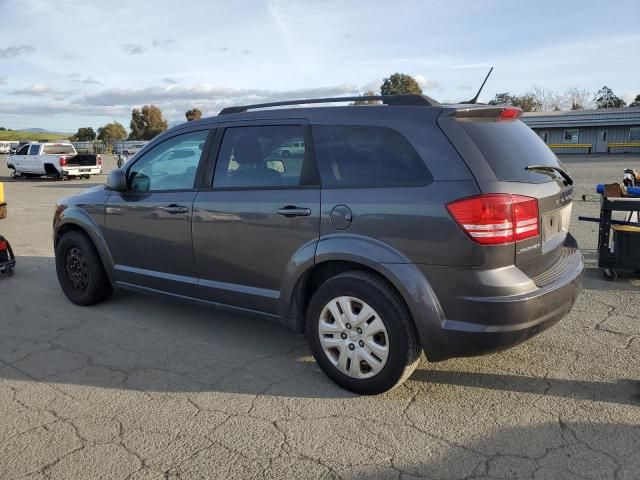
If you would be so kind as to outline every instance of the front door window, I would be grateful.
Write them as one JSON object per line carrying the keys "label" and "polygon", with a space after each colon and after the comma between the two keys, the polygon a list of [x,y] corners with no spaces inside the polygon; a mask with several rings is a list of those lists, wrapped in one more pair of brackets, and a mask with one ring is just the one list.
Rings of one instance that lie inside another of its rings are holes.
{"label": "front door window", "polygon": [[138,160],[129,168],[127,177],[130,190],[134,192],[163,191],[170,190],[188,190],[193,189],[197,170],[209,130],[203,130],[176,136],[154,147]]}

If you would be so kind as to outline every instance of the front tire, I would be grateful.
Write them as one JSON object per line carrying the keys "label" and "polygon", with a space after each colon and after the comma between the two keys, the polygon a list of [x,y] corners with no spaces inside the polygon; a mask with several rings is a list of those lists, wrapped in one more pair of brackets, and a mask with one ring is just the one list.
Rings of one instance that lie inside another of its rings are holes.
{"label": "front tire", "polygon": [[319,287],[313,296],[307,311],[306,332],[308,342],[316,361],[325,374],[341,387],[358,394],[379,394],[399,386],[413,373],[419,361],[421,350],[414,326],[404,306],[394,291],[385,283],[373,275],[366,272],[353,271],[337,275],[328,280]]}
{"label": "front tire", "polygon": [[112,291],[112,286],[107,276],[99,256],[91,240],[83,233],[76,231],[70,231],[62,236],[56,246],[56,271],[61,288],[69,300],[77,305],[86,306],[97,304],[107,299]]}

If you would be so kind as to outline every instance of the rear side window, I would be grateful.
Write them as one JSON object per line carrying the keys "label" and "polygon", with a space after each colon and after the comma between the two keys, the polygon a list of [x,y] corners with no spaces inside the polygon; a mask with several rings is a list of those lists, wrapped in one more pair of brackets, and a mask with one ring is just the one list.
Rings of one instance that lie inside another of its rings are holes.
{"label": "rear side window", "polygon": [[505,181],[512,181],[528,183],[542,183],[554,181],[552,176],[525,170],[525,167],[533,165],[544,165],[559,166],[557,158],[536,133],[521,121],[490,121],[473,119],[461,121],[461,125],[471,137],[499,179]]}
{"label": "rear side window", "polygon": [[34,144],[29,147],[29,155],[38,155],[39,151],[39,145],[35,144]]}
{"label": "rear side window", "polygon": [[397,185],[431,183],[432,176],[421,158],[405,137],[395,130],[386,127],[366,126],[337,126],[317,125],[312,127],[317,159],[322,181],[324,187],[392,186]]}

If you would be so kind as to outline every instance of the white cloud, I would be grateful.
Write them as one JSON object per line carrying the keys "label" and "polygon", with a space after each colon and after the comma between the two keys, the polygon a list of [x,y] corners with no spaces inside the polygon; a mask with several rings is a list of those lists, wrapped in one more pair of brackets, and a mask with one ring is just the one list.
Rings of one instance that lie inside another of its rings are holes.
{"label": "white cloud", "polygon": [[148,50],[148,48],[140,44],[128,43],[121,45],[123,51],[129,55],[140,55],[144,53]]}
{"label": "white cloud", "polygon": [[12,95],[27,96],[54,96],[67,95],[73,92],[68,90],[57,89],[45,84],[34,84],[30,86],[20,89],[14,90],[10,92]]}
{"label": "white cloud", "polygon": [[420,87],[424,90],[429,90],[437,88],[439,86],[438,82],[432,79],[426,79],[423,75],[419,74],[414,76],[414,78]]}
{"label": "white cloud", "polygon": [[152,41],[152,47],[157,48],[161,48],[165,50],[170,50],[175,44],[175,40],[172,38],[170,38],[162,40],[155,38]]}
{"label": "white cloud", "polygon": [[26,55],[34,53],[36,49],[32,45],[28,45],[24,45],[16,46],[12,46],[4,48],[0,48],[0,58],[6,58],[15,57],[23,55]]}

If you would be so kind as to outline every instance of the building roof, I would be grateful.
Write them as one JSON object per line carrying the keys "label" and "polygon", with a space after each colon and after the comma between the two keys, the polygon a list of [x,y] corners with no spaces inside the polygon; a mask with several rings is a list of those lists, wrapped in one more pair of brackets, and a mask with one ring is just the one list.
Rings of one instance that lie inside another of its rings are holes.
{"label": "building roof", "polygon": [[528,112],[523,114],[521,120],[532,128],[558,128],[596,126],[639,125],[640,125],[640,108],[636,107],[628,107],[624,108],[619,108],[588,110],[543,112]]}

